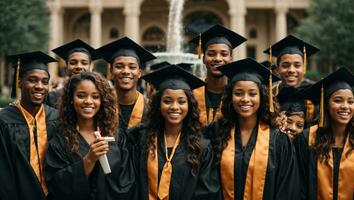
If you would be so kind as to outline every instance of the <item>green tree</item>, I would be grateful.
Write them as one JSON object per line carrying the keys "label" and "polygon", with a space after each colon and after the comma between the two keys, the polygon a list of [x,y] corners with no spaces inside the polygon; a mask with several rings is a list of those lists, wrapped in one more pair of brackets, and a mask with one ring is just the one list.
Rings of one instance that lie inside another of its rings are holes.
{"label": "green tree", "polygon": [[46,0],[1,0],[0,3],[0,59],[9,54],[27,51],[36,50],[43,50],[47,47],[49,24],[49,20],[48,9],[46,5]]}
{"label": "green tree", "polygon": [[7,67],[4,67],[6,62],[5,60],[5,56],[11,54],[35,50],[45,50],[47,46],[49,26],[49,20],[48,9],[46,5],[46,0],[0,0],[0,77],[0,88],[6,84],[2,78],[4,78],[5,71]]}
{"label": "green tree", "polygon": [[297,32],[305,39],[319,47],[320,51],[316,57],[316,61],[322,72],[329,72],[340,66],[345,66],[354,71],[354,25],[353,21],[354,17],[354,5],[353,0],[341,0],[337,1],[329,0],[312,0],[308,10],[309,14],[309,18],[305,19],[297,29]]}

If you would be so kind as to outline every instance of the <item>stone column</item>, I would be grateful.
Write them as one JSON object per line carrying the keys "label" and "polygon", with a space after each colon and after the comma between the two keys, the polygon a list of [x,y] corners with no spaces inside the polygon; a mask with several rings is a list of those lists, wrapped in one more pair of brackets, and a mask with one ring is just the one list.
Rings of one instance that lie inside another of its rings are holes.
{"label": "stone column", "polygon": [[102,32],[101,29],[102,29],[101,22],[101,14],[103,9],[102,6],[101,0],[90,0],[89,7],[90,12],[91,16],[90,31],[90,44],[95,48],[96,48],[100,47],[101,43]]}
{"label": "stone column", "polygon": [[[228,0],[229,4],[229,11],[228,11],[230,15],[230,29],[241,35],[241,36],[246,37],[246,17],[247,11],[246,7],[245,0]],[[233,59],[236,60],[242,59],[246,57],[246,44],[244,43],[234,49],[233,54]]]}
{"label": "stone column", "polygon": [[125,0],[125,4],[123,14],[124,12],[125,18],[125,35],[133,40],[138,43],[140,42],[139,18],[140,14],[140,4],[139,0]]}
{"label": "stone column", "polygon": [[[55,55],[51,50],[61,45],[63,36],[63,29],[62,31],[63,25],[62,26],[63,20],[63,12],[61,4],[59,0],[51,0],[53,1],[48,1],[48,6],[50,13],[50,33],[49,50],[49,54],[54,57],[55,57]],[[57,70],[58,64],[56,63],[50,63],[49,66],[49,71],[50,74],[53,78],[57,77]]]}
{"label": "stone column", "polygon": [[287,33],[287,14],[288,10],[287,1],[285,0],[276,0],[275,4],[276,22],[276,41],[278,41],[283,38],[286,37]]}

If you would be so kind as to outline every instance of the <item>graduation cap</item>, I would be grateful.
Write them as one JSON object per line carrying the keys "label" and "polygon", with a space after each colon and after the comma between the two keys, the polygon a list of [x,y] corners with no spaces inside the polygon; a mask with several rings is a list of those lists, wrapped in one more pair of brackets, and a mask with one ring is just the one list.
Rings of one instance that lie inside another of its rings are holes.
{"label": "graduation cap", "polygon": [[192,74],[181,68],[175,65],[169,65],[171,66],[164,67],[160,69],[143,76],[142,79],[143,79],[153,85],[158,90],[167,89],[179,89],[192,90],[202,86],[206,84],[200,79]]}
{"label": "graduation cap", "polygon": [[317,82],[310,87],[304,90],[304,97],[309,99],[313,101],[320,104],[320,117],[319,126],[323,128],[324,122],[324,99],[328,99],[332,93],[333,94],[336,91],[340,89],[348,89],[352,90],[352,88],[354,85],[354,76],[351,71],[344,67],[342,67],[321,80]]}
{"label": "graduation cap", "polygon": [[[278,101],[281,107],[281,110],[286,110],[293,104],[298,103],[301,105],[304,105],[304,99],[302,94],[301,93],[302,90],[298,90],[297,88],[291,87],[283,87],[279,92],[277,96]],[[303,106],[303,110],[302,110],[305,114],[305,107]]]}
{"label": "graduation cap", "polygon": [[34,69],[38,69],[46,71],[49,75],[47,63],[53,62],[57,62],[57,60],[56,60],[50,56],[40,51],[34,51],[36,52],[31,52],[19,54],[9,55],[7,58],[11,63],[16,64],[12,66],[15,68],[14,73],[11,96],[13,98],[18,98],[18,94],[17,90],[18,86],[18,82],[19,78],[23,76],[26,72]]}
{"label": "graduation cap", "polygon": [[152,65],[150,67],[151,70],[157,70],[167,66],[171,65],[169,62],[165,61],[161,62],[159,62]]}
{"label": "graduation cap", "polygon": [[269,86],[269,96],[270,112],[274,112],[273,104],[272,91],[272,82],[274,81],[275,82],[281,80],[278,76],[274,74],[267,68],[253,59],[251,58],[246,58],[241,60],[240,60],[224,65],[217,67],[222,73],[228,77],[231,82],[232,83],[236,81],[251,81],[255,82],[260,85],[263,84],[268,84]]}
{"label": "graduation cap", "polygon": [[63,45],[52,50],[55,53],[64,60],[67,61],[69,56],[73,53],[76,52],[81,52],[87,54],[90,58],[92,60],[96,60],[95,49],[83,41],[79,39],[77,39]]}
{"label": "graduation cap", "polygon": [[115,58],[119,56],[129,56],[134,57],[139,61],[140,67],[141,68],[143,68],[145,63],[148,61],[155,59],[156,57],[144,48],[136,43],[132,40],[127,37],[122,38],[107,44],[97,49],[96,53],[105,60],[109,63],[112,63]]}
{"label": "graduation cap", "polygon": [[274,56],[278,58],[276,59],[280,59],[281,56],[285,54],[297,54],[303,56],[304,62],[304,70],[306,74],[307,58],[307,56],[311,56],[319,51],[319,49],[312,45],[292,35],[289,35],[272,45],[271,46],[271,47],[265,50],[264,49],[264,53],[269,54],[269,60],[272,64],[272,56]]}
{"label": "graduation cap", "polygon": [[189,72],[192,72],[192,64],[188,63],[180,63],[176,64],[176,65]]}
{"label": "graduation cap", "polygon": [[209,45],[214,44],[225,44],[231,48],[232,49],[233,49],[247,40],[247,39],[240,35],[218,24],[213,26],[204,32],[199,34],[200,35],[194,38],[189,42],[196,44],[197,46],[198,44],[198,55],[200,59],[202,53],[202,49],[203,53]]}

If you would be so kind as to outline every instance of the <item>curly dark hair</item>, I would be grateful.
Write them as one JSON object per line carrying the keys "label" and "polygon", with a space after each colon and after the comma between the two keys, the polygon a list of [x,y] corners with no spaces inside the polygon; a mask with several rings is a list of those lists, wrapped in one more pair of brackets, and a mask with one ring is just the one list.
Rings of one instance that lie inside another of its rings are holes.
{"label": "curly dark hair", "polygon": [[[217,123],[218,127],[219,127],[215,136],[212,140],[213,147],[215,154],[215,163],[218,164],[221,158],[221,154],[226,147],[229,139],[231,138],[230,131],[233,125],[238,124],[238,119],[237,121],[238,113],[234,109],[232,103],[232,91],[236,82],[236,81],[228,84],[225,90],[224,95],[222,101],[222,109],[221,107],[222,114],[222,118],[219,119]],[[268,124],[273,125],[275,124],[275,118],[279,112],[279,105],[277,99],[273,96],[274,113],[269,112],[269,91],[267,86],[257,84],[260,91],[260,106],[257,112],[258,121]]]}
{"label": "curly dark hair", "polygon": [[[188,105],[189,109],[187,114],[183,121],[183,125],[181,135],[181,141],[185,142],[186,146],[186,162],[191,166],[192,170],[191,171],[194,175],[199,166],[199,159],[201,154],[202,144],[202,126],[199,120],[199,110],[197,102],[194,97],[191,91],[187,90],[184,90],[188,100]],[[147,130],[147,145],[146,154],[150,153],[154,157],[155,148],[158,148],[154,145],[153,138],[155,137],[155,133],[163,133],[164,129],[164,119],[161,113],[160,108],[160,104],[163,93],[166,90],[160,90],[155,93],[152,98],[148,113]]]}
{"label": "curly dark hair", "polygon": [[[331,117],[329,111],[329,100],[331,96],[332,95],[328,95],[328,97],[325,97],[324,102],[326,106],[325,105],[324,114],[324,126],[318,128],[317,133],[315,137],[315,142],[313,146],[316,150],[317,158],[323,161],[328,161],[330,156],[329,153],[331,149],[331,145],[335,142],[334,139],[333,132],[332,134]],[[351,147],[352,151],[354,148],[354,117],[352,117],[352,118],[349,122],[346,127],[346,132],[350,133],[349,134],[349,140]]]}
{"label": "curly dark hair", "polygon": [[79,145],[78,132],[76,128],[77,120],[77,114],[74,108],[73,102],[74,94],[77,86],[81,81],[88,80],[93,82],[97,88],[99,92],[101,100],[101,104],[99,110],[94,117],[95,122],[100,129],[102,136],[115,136],[115,133],[118,126],[118,116],[117,111],[118,107],[117,100],[115,93],[112,93],[108,81],[99,74],[95,72],[83,72],[72,76],[65,84],[63,94],[60,99],[59,104],[59,114],[60,122],[62,126],[65,140],[69,147],[70,151],[79,155],[78,151]]}

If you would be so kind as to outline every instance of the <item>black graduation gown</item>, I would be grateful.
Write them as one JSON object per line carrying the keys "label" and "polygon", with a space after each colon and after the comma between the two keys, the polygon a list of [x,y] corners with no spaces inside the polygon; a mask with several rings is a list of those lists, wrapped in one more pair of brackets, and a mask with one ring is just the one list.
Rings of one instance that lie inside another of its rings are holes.
{"label": "black graduation gown", "polygon": [[[0,181],[1,185],[0,190],[0,200],[13,200],[34,199],[38,200],[45,199],[45,195],[42,191],[40,184],[36,175],[30,164],[29,157],[30,159],[30,136],[27,124],[23,116],[16,106],[10,105],[0,111]],[[44,105],[46,116],[47,137],[48,141],[57,133],[57,122],[58,114],[56,110],[46,105]]]}
{"label": "black graduation gown", "polygon": [[59,107],[59,103],[58,101],[61,96],[63,92],[63,88],[60,89],[55,91],[52,91],[48,93],[44,102],[46,104],[51,107],[56,108],[58,109]]}
{"label": "black graduation gown", "polygon": [[[202,150],[199,167],[195,173],[195,175],[192,175],[190,166],[185,162],[186,146],[181,137],[181,141],[177,148],[174,156],[171,161],[173,167],[170,188],[169,200],[189,200],[193,199],[197,200],[201,199],[205,200],[218,199],[220,195],[220,183],[217,168],[212,164],[213,156],[213,152],[208,140],[204,139],[202,141]],[[134,164],[137,171],[137,176],[139,177],[140,195],[139,199],[146,200],[148,199],[148,185],[147,162],[145,129],[132,129],[128,136],[134,135],[139,137],[140,143],[137,143],[134,147]],[[162,134],[158,134],[158,182],[160,180],[163,167],[166,161],[164,143],[164,139]]]}
{"label": "black graduation gown", "polygon": [[79,137],[79,155],[71,153],[61,133],[49,143],[44,166],[44,174],[46,179],[49,192],[49,199],[58,200],[92,200],[133,199],[136,192],[136,188],[135,176],[130,155],[126,147],[126,140],[123,134],[119,136],[118,142],[110,143],[109,150],[107,157],[109,161],[112,173],[105,175],[98,161],[97,161],[93,171],[88,178],[84,173],[84,169],[82,157],[86,155],[89,150],[89,145],[81,135]]}
{"label": "black graduation gown", "polygon": [[[119,120],[119,127],[121,131],[121,132],[126,133],[129,122],[133,109],[135,105],[135,104],[131,105],[120,105]],[[142,118],[141,123],[144,123],[146,120],[147,110],[147,106],[145,98],[144,100],[144,107],[143,114]]]}
{"label": "black graduation gown", "polygon": [[[263,199],[266,200],[270,199],[275,200],[298,199],[299,184],[298,175],[299,175],[297,165],[295,154],[291,143],[289,139],[285,134],[279,133],[277,129],[271,127],[270,134],[268,161],[266,173],[266,177],[263,194]],[[256,127],[252,133],[247,145],[243,148],[239,129],[236,130],[235,137],[235,149],[234,172],[234,181],[235,191],[234,189],[235,199],[242,200],[244,192],[249,161],[255,146],[258,133]],[[218,126],[213,125],[207,129],[209,137],[216,138],[213,135],[217,133]]]}
{"label": "black graduation gown", "polygon": [[[309,138],[309,129],[304,129],[304,133],[295,138],[293,143],[296,149],[299,165],[301,168],[301,178],[302,176],[301,183],[305,188],[303,192],[302,196],[304,196],[309,200],[317,200],[317,151],[313,148],[309,148],[308,144]],[[333,158],[333,200],[337,200],[338,192],[338,185],[339,171],[341,156],[343,149],[341,148],[332,148]],[[354,200],[354,196],[353,199]]]}

